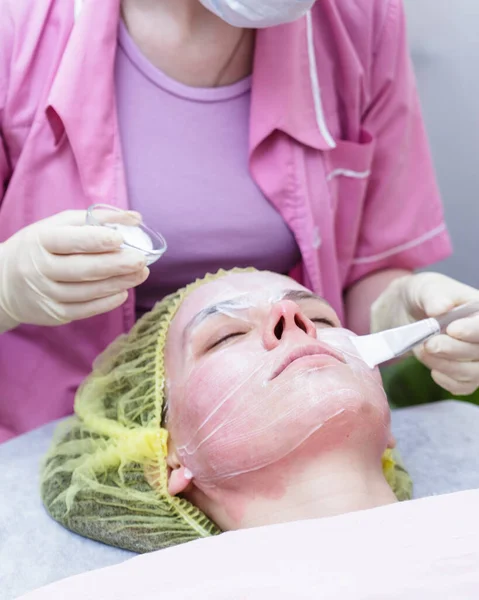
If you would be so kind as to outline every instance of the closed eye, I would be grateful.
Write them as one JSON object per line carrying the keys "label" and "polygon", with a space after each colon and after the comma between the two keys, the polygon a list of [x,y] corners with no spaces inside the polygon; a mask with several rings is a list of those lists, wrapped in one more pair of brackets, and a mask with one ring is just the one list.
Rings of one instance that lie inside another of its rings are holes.
{"label": "closed eye", "polygon": [[324,325],[328,327],[335,327],[335,325],[331,320],[324,318],[311,318],[310,320],[314,323],[320,324]]}
{"label": "closed eye", "polygon": [[224,343],[229,340],[240,336],[245,335],[245,332],[236,332],[228,334],[222,337],[207,348],[207,352],[216,348]]}

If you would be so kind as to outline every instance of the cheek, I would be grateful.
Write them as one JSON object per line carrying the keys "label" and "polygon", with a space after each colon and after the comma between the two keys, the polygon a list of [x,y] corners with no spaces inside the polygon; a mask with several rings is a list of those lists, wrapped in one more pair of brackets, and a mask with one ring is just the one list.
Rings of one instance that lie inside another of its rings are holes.
{"label": "cheek", "polygon": [[207,434],[219,419],[223,420],[234,408],[237,397],[242,395],[251,384],[251,379],[258,375],[264,364],[258,355],[253,352],[243,350],[233,351],[229,348],[223,351],[219,350],[194,367],[183,379],[183,386],[172,385],[170,392],[172,400],[169,412],[169,428],[177,446],[186,446],[191,445],[194,439]]}

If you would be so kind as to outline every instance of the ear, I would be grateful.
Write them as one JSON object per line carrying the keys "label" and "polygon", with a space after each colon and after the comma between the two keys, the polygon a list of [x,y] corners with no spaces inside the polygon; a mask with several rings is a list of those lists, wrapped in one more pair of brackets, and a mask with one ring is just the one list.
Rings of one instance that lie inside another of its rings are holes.
{"label": "ear", "polygon": [[168,475],[168,492],[171,496],[175,496],[185,491],[191,483],[193,476],[190,470],[182,465],[178,459],[175,451],[170,451],[167,460],[169,474]]}
{"label": "ear", "polygon": [[387,448],[390,449],[394,449],[396,446],[397,445],[396,440],[392,433],[390,432],[388,440],[388,443]]}
{"label": "ear", "polygon": [[168,493],[172,496],[177,495],[185,491],[190,484],[192,480],[192,473],[186,468],[182,466],[171,470],[169,474],[168,487]]}

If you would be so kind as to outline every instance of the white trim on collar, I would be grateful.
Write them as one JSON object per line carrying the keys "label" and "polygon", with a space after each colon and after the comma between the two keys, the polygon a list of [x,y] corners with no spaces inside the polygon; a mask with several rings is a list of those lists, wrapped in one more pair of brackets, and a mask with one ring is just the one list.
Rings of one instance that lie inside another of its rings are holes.
{"label": "white trim on collar", "polygon": [[74,17],[75,21],[77,20],[80,14],[83,7],[83,0],[74,0]]}
{"label": "white trim on collar", "polygon": [[316,116],[318,127],[322,136],[328,145],[332,148],[336,148],[336,143],[328,129],[325,118],[321,98],[321,92],[317,70],[317,66],[314,45],[313,27],[311,10],[306,13],[307,25],[307,37],[309,64],[310,78]]}

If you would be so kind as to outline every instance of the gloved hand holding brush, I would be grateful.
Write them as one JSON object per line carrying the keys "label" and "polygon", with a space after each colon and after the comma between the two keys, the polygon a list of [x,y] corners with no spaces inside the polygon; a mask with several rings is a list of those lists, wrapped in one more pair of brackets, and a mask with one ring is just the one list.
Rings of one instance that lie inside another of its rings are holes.
{"label": "gloved hand holding brush", "polygon": [[[456,307],[471,301],[479,300],[479,290],[438,273],[427,272],[408,275],[394,281],[372,306],[371,317],[371,331],[376,332],[404,325],[430,317],[436,317]],[[448,326],[445,334],[435,336],[414,350],[416,357],[431,370],[431,376],[437,384],[456,395],[467,395],[473,393],[479,386],[479,314],[455,321]]]}

